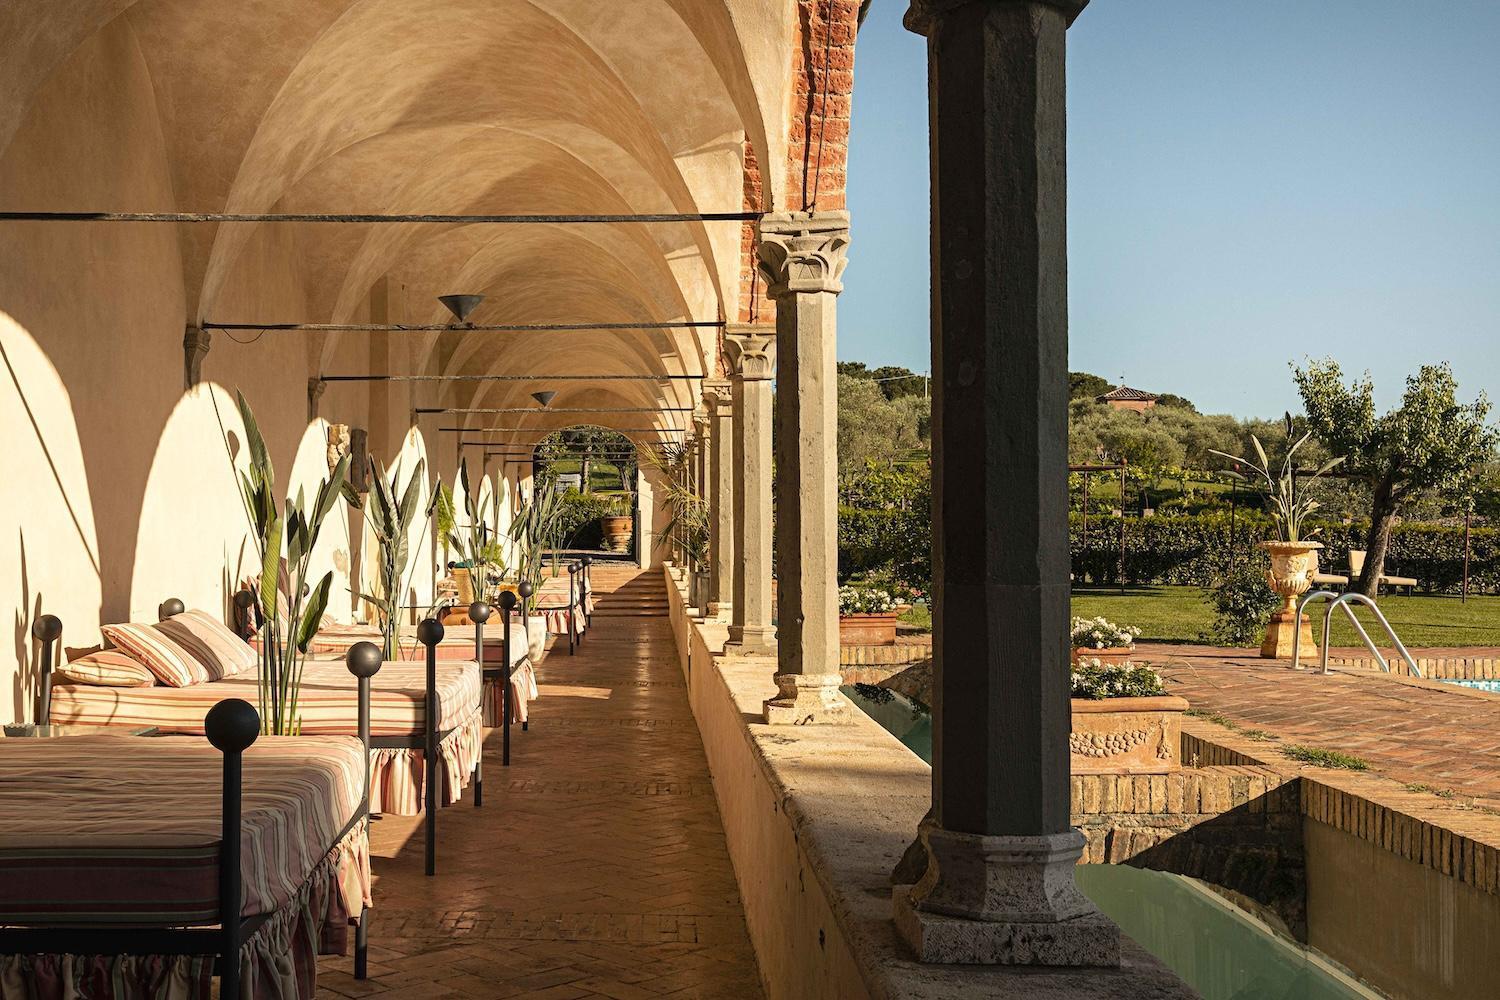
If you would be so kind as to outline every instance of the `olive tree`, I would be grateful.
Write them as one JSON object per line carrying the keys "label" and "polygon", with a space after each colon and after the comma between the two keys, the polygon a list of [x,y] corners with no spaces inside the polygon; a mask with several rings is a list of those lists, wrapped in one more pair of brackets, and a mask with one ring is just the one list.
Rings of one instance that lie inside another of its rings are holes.
{"label": "olive tree", "polygon": [[1426,491],[1465,492],[1495,455],[1498,434],[1486,421],[1490,404],[1483,393],[1470,405],[1457,401],[1457,383],[1448,364],[1424,366],[1409,378],[1400,406],[1377,418],[1370,375],[1346,381],[1338,364],[1331,359],[1310,361],[1305,368],[1293,366],[1295,382],[1302,397],[1310,429],[1331,455],[1344,457],[1345,473],[1366,481],[1372,494],[1366,558],[1357,588],[1367,596],[1375,597],[1395,519],[1403,505]]}

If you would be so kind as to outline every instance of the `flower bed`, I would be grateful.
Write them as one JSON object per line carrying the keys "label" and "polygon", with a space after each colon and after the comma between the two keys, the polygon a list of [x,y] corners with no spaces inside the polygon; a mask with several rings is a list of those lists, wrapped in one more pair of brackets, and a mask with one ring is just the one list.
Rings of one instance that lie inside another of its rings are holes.
{"label": "flower bed", "polygon": [[1093,619],[1073,618],[1071,625],[1071,638],[1070,643],[1073,648],[1073,660],[1075,664],[1086,658],[1095,658],[1106,663],[1121,663],[1126,661],[1133,650],[1135,640],[1140,634],[1140,628],[1133,626],[1123,626],[1110,622],[1101,616]]}

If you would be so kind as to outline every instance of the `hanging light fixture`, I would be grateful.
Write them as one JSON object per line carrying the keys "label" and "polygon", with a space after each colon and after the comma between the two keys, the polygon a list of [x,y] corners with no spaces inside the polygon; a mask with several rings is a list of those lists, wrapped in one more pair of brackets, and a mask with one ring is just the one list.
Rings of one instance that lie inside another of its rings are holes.
{"label": "hanging light fixture", "polygon": [[466,323],[468,317],[486,297],[481,294],[449,294],[439,296],[438,300],[449,310],[459,323]]}
{"label": "hanging light fixture", "polygon": [[532,393],[532,398],[536,400],[543,408],[547,407],[553,399],[557,395],[556,391],[547,390]]}

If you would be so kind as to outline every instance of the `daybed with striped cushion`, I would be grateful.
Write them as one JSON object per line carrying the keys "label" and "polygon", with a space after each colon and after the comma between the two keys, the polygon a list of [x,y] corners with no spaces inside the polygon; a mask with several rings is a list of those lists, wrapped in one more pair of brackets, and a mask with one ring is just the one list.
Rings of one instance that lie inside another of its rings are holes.
{"label": "daybed with striped cushion", "polygon": [[[202,733],[205,712],[217,702],[233,697],[255,702],[258,695],[258,671],[191,686],[108,687],[67,683],[51,686],[50,721],[58,724],[153,726],[164,733]],[[403,661],[386,662],[373,682],[371,731],[377,749],[372,751],[371,811],[414,816],[422,811],[424,796],[424,750],[413,747],[381,747],[385,737],[421,737],[426,727],[426,664]],[[446,806],[458,800],[478,757],[480,737],[480,670],[471,660],[438,662],[436,669],[436,686],[440,802]],[[356,733],[356,681],[339,660],[310,660],[305,663],[298,709],[302,735],[348,735]]]}
{"label": "daybed with striped cushion", "polygon": [[[346,954],[349,927],[370,903],[370,877],[364,792],[366,752],[358,739],[343,737],[261,737],[240,755],[243,783],[229,794],[225,756],[202,737],[85,736],[50,740],[0,739],[0,997],[208,1000],[218,955],[239,954],[239,970],[220,957],[217,974],[237,975],[239,997],[311,998],[315,993],[316,954]],[[221,857],[234,857],[223,838],[230,801],[240,812],[238,915],[221,905]]]}

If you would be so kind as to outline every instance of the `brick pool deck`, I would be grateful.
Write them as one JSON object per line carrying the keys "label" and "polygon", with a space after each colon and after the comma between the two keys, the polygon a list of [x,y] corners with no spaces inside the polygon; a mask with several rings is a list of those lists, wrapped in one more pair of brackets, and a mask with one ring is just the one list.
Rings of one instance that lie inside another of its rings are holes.
{"label": "brick pool deck", "polygon": [[[1313,671],[1292,671],[1287,662],[1262,659],[1254,652],[1207,647],[1141,643],[1137,658],[1159,666],[1171,692],[1187,698],[1195,712],[1225,717],[1239,730],[1262,730],[1285,741],[1353,754],[1367,761],[1374,772],[1404,784],[1428,786],[1449,801],[1477,807],[1476,812],[1498,811],[1490,819],[1500,834],[1500,696],[1437,681],[1415,679],[1371,670],[1341,669],[1324,676]],[[1414,656],[1456,655],[1500,660],[1500,650],[1428,651],[1412,650]]]}
{"label": "brick pool deck", "polygon": [[689,997],[758,998],[761,989],[700,738],[689,709],[668,623],[661,572],[595,566],[599,611],[576,657],[554,648],[538,670],[542,696],[533,706],[529,733],[513,730],[512,767],[500,767],[500,731],[490,731],[485,746],[486,804],[476,811],[471,797],[439,814],[438,876],[422,875],[422,838],[416,817],[387,817],[376,822],[371,836],[376,880],[369,980],[354,981],[349,958],[324,959],[320,968],[319,995],[409,1000],[436,998],[592,998]]}

